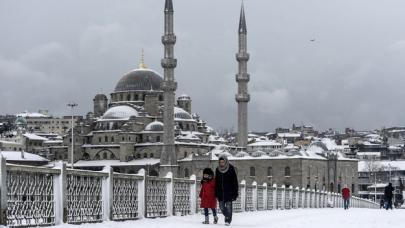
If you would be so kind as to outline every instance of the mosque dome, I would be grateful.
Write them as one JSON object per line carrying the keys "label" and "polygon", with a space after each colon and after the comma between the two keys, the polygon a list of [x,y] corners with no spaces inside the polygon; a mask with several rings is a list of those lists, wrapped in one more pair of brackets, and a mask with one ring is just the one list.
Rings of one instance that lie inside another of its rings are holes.
{"label": "mosque dome", "polygon": [[193,119],[191,115],[186,111],[183,109],[178,107],[174,107],[174,116],[176,119],[191,120]]}
{"label": "mosque dome", "polygon": [[145,131],[163,131],[163,126],[164,126],[162,122],[158,121],[155,121],[150,123],[145,127]]}
{"label": "mosque dome", "polygon": [[161,76],[155,71],[149,69],[143,68],[139,68],[141,69],[136,69],[126,74],[120,79],[115,88],[114,92],[118,92],[136,90],[150,91],[151,90],[161,90],[161,89],[160,85],[163,80]]}
{"label": "mosque dome", "polygon": [[108,119],[121,120],[119,119],[125,120],[129,119],[132,116],[139,116],[138,112],[133,108],[125,105],[120,105],[122,106],[115,106],[110,108],[106,111],[102,117],[102,119]]}

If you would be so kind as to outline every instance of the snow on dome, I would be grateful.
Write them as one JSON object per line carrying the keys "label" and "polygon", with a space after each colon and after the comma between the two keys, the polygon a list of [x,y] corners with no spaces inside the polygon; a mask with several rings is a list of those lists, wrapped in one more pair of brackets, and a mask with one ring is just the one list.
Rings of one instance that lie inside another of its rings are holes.
{"label": "snow on dome", "polygon": [[108,109],[102,117],[102,119],[118,119],[116,120],[122,119],[127,120],[132,116],[139,116],[137,111],[133,108],[125,105],[120,105],[122,106],[116,106]]}
{"label": "snow on dome", "polygon": [[177,100],[191,100],[190,96],[186,95],[187,94],[183,94],[177,98],[179,99]]}
{"label": "snow on dome", "polygon": [[163,126],[164,126],[162,122],[158,121],[155,121],[150,123],[145,127],[145,131],[163,131]]}
{"label": "snow on dome", "polygon": [[249,156],[249,154],[247,152],[241,151],[239,152],[234,156],[237,157],[242,157]]}
{"label": "snow on dome", "polygon": [[252,157],[259,157],[267,155],[265,152],[261,151],[257,151],[252,153]]}
{"label": "snow on dome", "polygon": [[184,119],[188,120],[192,119],[191,115],[186,111],[183,109],[178,107],[174,107],[174,117],[177,119]]}

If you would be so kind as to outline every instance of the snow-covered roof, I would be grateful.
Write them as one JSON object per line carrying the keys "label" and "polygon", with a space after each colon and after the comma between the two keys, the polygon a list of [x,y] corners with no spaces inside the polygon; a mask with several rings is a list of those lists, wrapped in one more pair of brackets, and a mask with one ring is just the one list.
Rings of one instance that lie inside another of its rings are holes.
{"label": "snow-covered roof", "polygon": [[49,139],[41,136],[38,136],[38,135],[31,133],[26,133],[22,135],[30,140],[33,140],[46,141]]}
{"label": "snow-covered roof", "polygon": [[277,136],[281,138],[297,138],[301,136],[301,134],[299,133],[277,133]]}
{"label": "snow-covered roof", "polygon": [[138,112],[133,108],[129,106],[125,105],[122,105],[118,106],[112,107],[106,111],[102,117],[102,119],[107,120],[127,120],[132,116],[139,116]]}
{"label": "snow-covered roof", "polygon": [[39,113],[37,113],[33,112],[33,113],[25,111],[26,112],[19,113],[15,115],[18,117],[23,117],[27,118],[25,117],[34,118],[44,118],[49,116]]}
{"label": "snow-covered roof", "polygon": [[265,141],[261,141],[249,144],[246,146],[253,146],[251,147],[256,146],[282,146],[282,144],[276,141],[272,140],[267,140]]}
{"label": "snow-covered roof", "polygon": [[174,116],[175,120],[193,120],[192,116],[186,111],[183,109],[179,107],[174,107]]}
{"label": "snow-covered roof", "polygon": [[[49,160],[38,155],[26,152],[16,151],[0,151],[1,155],[6,158],[6,161],[40,161],[44,162],[49,161]],[[22,157],[22,153],[24,154],[24,158]]]}
{"label": "snow-covered roof", "polygon": [[[405,160],[398,160],[396,161],[376,161],[373,163],[377,166],[384,167],[387,169],[388,172],[389,168],[387,167],[392,167],[391,170],[397,169],[398,170],[405,171]],[[368,168],[367,170],[368,164],[371,162],[367,161],[359,161],[358,166],[359,173],[360,172],[368,172]]]}
{"label": "snow-covered roof", "polygon": [[116,166],[137,166],[150,165],[154,165],[160,163],[160,159],[154,158],[146,158],[142,159],[136,159],[126,162],[122,162],[119,160],[92,160],[88,161],[84,160],[80,160],[75,163],[74,164],[75,167],[95,167]]}

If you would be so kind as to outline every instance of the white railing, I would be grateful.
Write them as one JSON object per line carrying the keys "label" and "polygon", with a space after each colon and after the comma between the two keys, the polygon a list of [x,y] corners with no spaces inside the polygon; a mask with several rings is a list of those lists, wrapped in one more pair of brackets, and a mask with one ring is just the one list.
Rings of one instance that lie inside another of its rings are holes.
{"label": "white railing", "polygon": [[[66,164],[60,163],[54,168],[45,168],[6,164],[4,159],[1,159],[0,168],[0,224],[12,227],[56,225],[63,223],[77,224],[110,220],[127,220],[145,218],[163,217],[175,215],[187,215],[201,212],[199,199],[200,181],[193,175],[188,179],[173,178],[171,173],[164,177],[158,177],[146,176],[145,171],[141,169],[138,174],[129,174],[113,173],[112,168],[107,168],[102,171],[90,171],[66,168]],[[239,185],[239,195],[233,206],[233,212],[255,211],[279,209],[284,210],[303,208],[313,208],[342,207],[343,203],[340,194],[288,186],[270,186],[265,183],[260,185],[255,182],[248,186],[244,180]],[[352,196],[350,200],[351,207],[370,208],[379,208],[376,203]]]}

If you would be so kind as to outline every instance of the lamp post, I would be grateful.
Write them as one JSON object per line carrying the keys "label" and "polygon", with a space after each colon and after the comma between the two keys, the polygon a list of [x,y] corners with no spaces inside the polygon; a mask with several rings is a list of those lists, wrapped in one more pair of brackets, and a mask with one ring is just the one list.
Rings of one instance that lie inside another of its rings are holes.
{"label": "lamp post", "polygon": [[78,104],[73,102],[69,103],[66,105],[69,106],[71,109],[71,167],[73,170],[74,166],[74,134],[74,108],[79,105]]}

